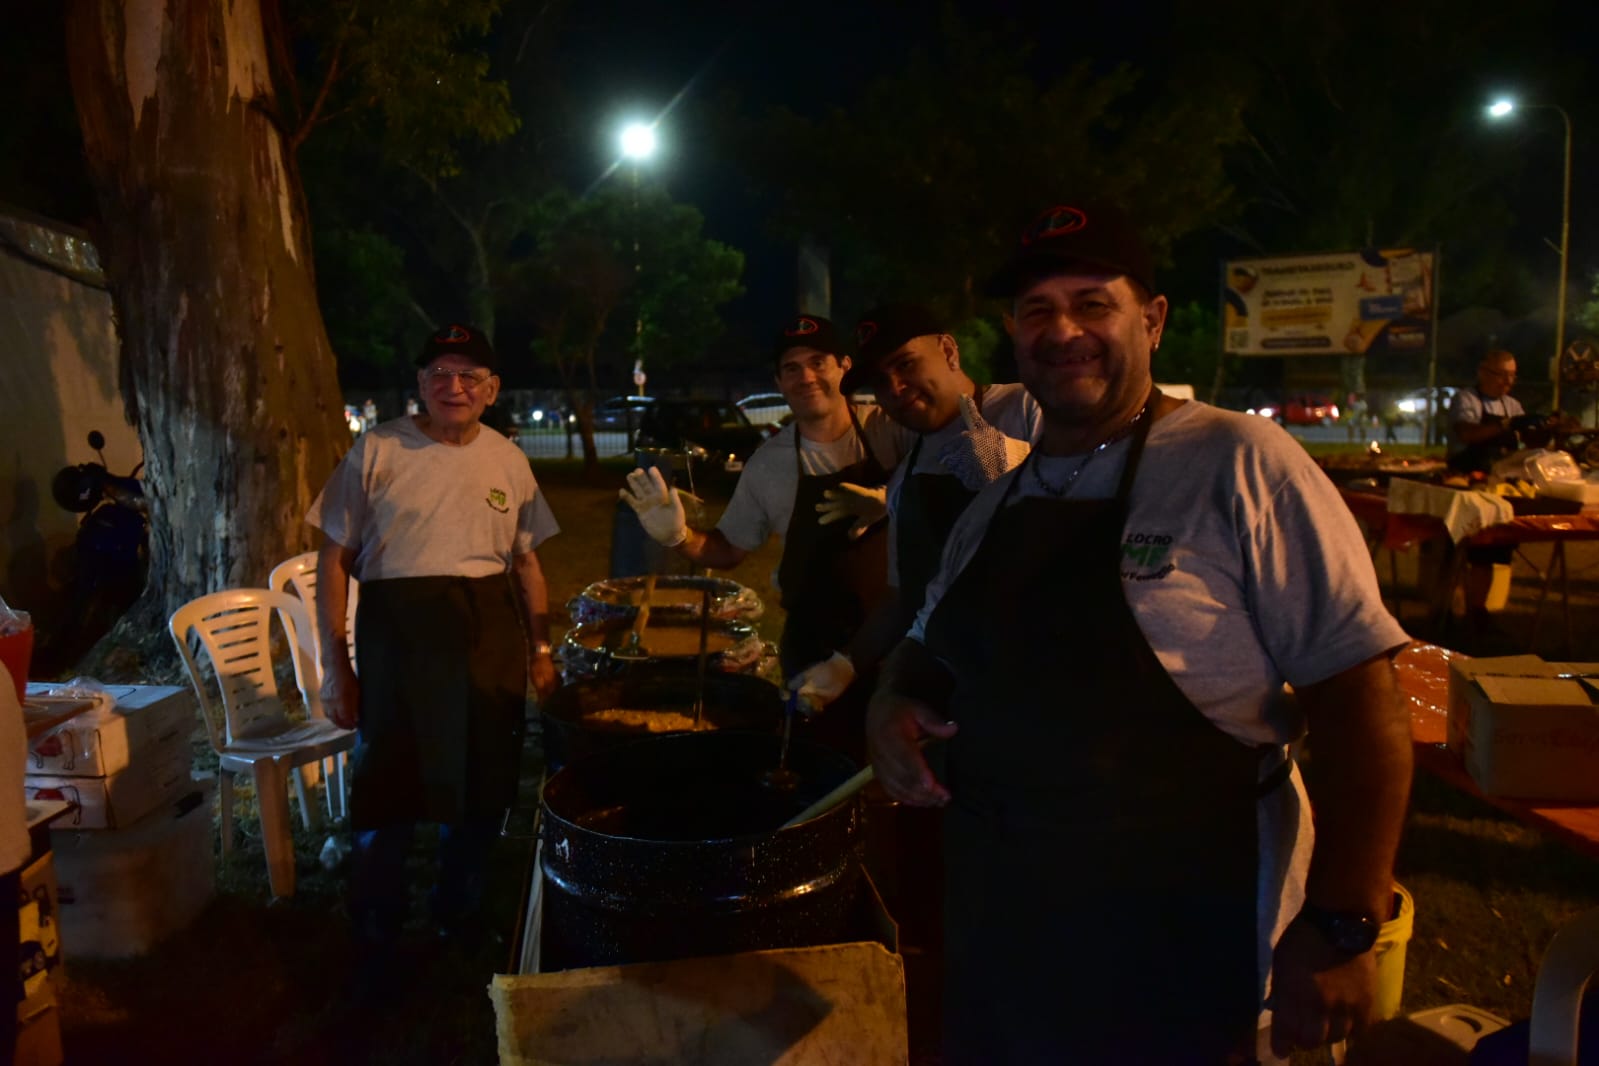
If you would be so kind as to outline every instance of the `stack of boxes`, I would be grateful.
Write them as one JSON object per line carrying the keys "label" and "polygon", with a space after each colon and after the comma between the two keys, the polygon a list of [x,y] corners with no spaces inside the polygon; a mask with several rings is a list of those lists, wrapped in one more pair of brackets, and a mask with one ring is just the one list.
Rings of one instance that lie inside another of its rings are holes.
{"label": "stack of boxes", "polygon": [[1599,663],[1547,662],[1531,654],[1490,658],[1453,657],[1450,661],[1447,747],[1457,755],[1485,795],[1579,804],[1599,804]]}
{"label": "stack of boxes", "polygon": [[95,697],[92,705],[41,736],[31,738],[24,790],[28,801],[70,800],[77,808],[54,823],[51,844],[61,912],[61,938],[65,955],[117,959],[142,954],[168,934],[186,926],[213,894],[216,874],[207,788],[193,779],[191,735],[197,725],[192,693],[175,686],[113,686]]}

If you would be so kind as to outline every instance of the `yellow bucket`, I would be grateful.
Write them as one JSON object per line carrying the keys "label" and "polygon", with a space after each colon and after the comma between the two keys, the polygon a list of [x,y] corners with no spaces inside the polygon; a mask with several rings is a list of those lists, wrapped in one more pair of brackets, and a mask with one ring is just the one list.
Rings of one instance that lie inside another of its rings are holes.
{"label": "yellow bucket", "polygon": [[1378,938],[1374,947],[1377,975],[1374,1020],[1387,1020],[1399,1016],[1402,996],[1407,943],[1412,937],[1414,918],[1414,905],[1412,897],[1404,887],[1396,883],[1394,887],[1394,917],[1380,926]]}

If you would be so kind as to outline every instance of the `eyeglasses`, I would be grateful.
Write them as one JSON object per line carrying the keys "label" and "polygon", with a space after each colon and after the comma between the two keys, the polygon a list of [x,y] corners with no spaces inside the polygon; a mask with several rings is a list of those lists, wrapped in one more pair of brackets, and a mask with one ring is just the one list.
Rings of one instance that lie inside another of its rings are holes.
{"label": "eyeglasses", "polygon": [[459,383],[464,390],[470,392],[485,384],[493,375],[490,371],[481,368],[468,370],[438,367],[426,371],[425,376],[430,386],[446,388],[454,381]]}

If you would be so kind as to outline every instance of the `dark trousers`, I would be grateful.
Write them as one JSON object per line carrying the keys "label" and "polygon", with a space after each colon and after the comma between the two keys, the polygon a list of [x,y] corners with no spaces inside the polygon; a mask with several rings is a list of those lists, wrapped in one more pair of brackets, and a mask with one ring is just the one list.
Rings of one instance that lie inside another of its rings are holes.
{"label": "dark trousers", "polygon": [[[368,946],[390,945],[397,936],[408,911],[408,879],[405,868],[415,829],[415,823],[402,823],[354,833],[350,886],[350,911],[357,939]],[[490,851],[498,830],[498,817],[439,826],[438,879],[429,895],[429,908],[433,921],[443,930],[473,914],[483,899]]]}

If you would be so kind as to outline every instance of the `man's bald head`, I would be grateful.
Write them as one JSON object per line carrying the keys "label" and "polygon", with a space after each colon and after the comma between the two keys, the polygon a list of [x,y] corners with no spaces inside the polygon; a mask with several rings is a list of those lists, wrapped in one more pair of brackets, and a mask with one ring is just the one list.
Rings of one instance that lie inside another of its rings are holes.
{"label": "man's bald head", "polygon": [[1517,374],[1517,361],[1513,353],[1505,350],[1492,350],[1485,354],[1477,367],[1478,390],[1485,398],[1496,399],[1507,395],[1515,383]]}

